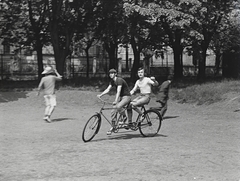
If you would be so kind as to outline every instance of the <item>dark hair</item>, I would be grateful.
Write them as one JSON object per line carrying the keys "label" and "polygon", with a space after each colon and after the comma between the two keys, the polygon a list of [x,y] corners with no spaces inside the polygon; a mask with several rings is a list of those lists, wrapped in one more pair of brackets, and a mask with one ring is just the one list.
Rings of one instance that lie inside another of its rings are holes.
{"label": "dark hair", "polygon": [[173,75],[168,75],[167,79],[169,80],[173,80]]}
{"label": "dark hair", "polygon": [[110,69],[109,72],[110,73],[116,73],[118,72],[114,69]]}
{"label": "dark hair", "polygon": [[138,70],[138,71],[143,70],[145,69],[143,67],[139,67]]}

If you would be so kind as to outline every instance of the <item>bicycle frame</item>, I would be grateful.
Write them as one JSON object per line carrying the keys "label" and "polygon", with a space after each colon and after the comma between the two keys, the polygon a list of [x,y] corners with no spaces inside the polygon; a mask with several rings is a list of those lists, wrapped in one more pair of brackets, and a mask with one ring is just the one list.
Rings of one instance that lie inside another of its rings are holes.
{"label": "bicycle frame", "polygon": [[[94,137],[99,131],[100,127],[101,127],[102,117],[112,126],[112,130],[115,134],[116,133],[121,129],[130,129],[130,131],[135,131],[139,130],[141,134],[145,137],[155,136],[159,131],[161,126],[161,121],[162,119],[160,114],[155,110],[146,110],[144,106],[140,107],[143,112],[143,114],[138,114],[135,122],[132,122],[135,124],[127,124],[123,122],[123,116],[120,114],[117,119],[116,122],[112,122],[114,121],[108,119],[106,115],[104,114],[104,110],[112,110],[117,108],[111,107],[105,107],[105,106],[107,102],[101,99],[100,99],[103,103],[103,104],[98,112],[91,116],[85,125],[83,129],[82,138],[84,142],[86,142],[91,141]],[[124,109],[125,112],[128,106],[125,106]],[[134,108],[133,110],[137,112]],[[121,120],[121,125],[120,123]]]}
{"label": "bicycle frame", "polygon": [[[104,100],[100,98],[99,98],[103,103],[102,107],[101,107],[99,112],[96,113],[98,114],[103,117],[104,117],[107,122],[112,126],[116,126],[111,124],[113,123],[110,121],[112,120],[110,120],[104,115],[103,111],[106,110],[110,110],[117,109],[112,107],[107,107],[106,109],[105,105],[107,104],[111,104],[111,103]],[[138,123],[140,119],[140,117],[141,117],[139,113],[138,114],[135,122]],[[144,113],[146,110],[146,109],[144,105],[142,107],[141,105],[141,109]],[[121,116],[117,118],[117,120],[116,125],[117,125],[119,121]],[[123,107],[124,109],[124,111],[126,111],[128,106],[129,105]],[[133,109],[136,113],[137,111]],[[119,130],[119,127],[118,128]]]}

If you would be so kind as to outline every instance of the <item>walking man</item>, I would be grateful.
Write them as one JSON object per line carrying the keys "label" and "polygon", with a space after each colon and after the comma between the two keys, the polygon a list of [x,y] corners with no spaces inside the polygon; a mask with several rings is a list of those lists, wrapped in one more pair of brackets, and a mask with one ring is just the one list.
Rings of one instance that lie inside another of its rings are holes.
{"label": "walking man", "polygon": [[48,65],[42,73],[44,75],[45,75],[41,80],[38,86],[38,90],[37,95],[39,95],[42,88],[44,91],[44,98],[46,106],[45,110],[44,117],[43,119],[49,123],[51,123],[51,119],[50,118],[56,106],[56,102],[55,87],[56,81],[58,81],[62,80],[62,76],[56,70],[49,66]]}

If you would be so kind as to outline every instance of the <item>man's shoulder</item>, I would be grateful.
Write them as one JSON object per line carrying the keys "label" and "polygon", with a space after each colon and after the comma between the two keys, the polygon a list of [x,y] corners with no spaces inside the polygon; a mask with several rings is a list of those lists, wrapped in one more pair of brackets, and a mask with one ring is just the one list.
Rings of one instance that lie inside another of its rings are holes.
{"label": "man's shoulder", "polygon": [[152,80],[148,77],[144,77],[144,80],[148,82]]}
{"label": "man's shoulder", "polygon": [[125,81],[123,78],[119,77],[117,77],[116,81],[117,83],[121,83]]}
{"label": "man's shoulder", "polygon": [[169,84],[168,80],[167,80],[162,83],[163,84]]}
{"label": "man's shoulder", "polygon": [[164,81],[161,85],[161,86],[166,87],[168,87],[170,85],[169,81],[165,80],[167,81]]}
{"label": "man's shoulder", "polygon": [[117,77],[116,81],[117,80],[125,80],[121,77]]}

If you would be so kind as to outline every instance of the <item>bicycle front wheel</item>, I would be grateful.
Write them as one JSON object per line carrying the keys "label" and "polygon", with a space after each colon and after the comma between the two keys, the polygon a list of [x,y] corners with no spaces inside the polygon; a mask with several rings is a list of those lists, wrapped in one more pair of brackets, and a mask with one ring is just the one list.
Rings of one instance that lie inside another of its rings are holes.
{"label": "bicycle front wheel", "polygon": [[82,135],[82,140],[85,142],[91,141],[98,132],[100,128],[101,124],[101,118],[99,114],[96,114],[89,118],[89,119],[86,123],[83,130]]}
{"label": "bicycle front wheel", "polygon": [[141,134],[145,137],[154,137],[159,131],[161,127],[162,118],[160,114],[160,113],[156,112],[158,111],[152,110],[148,110],[144,112],[143,119],[140,123],[139,126],[139,130]]}

